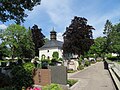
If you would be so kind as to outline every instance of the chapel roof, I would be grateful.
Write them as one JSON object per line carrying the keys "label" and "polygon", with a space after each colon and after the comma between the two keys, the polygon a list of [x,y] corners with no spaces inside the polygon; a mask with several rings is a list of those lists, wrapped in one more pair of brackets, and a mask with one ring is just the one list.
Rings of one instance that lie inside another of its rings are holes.
{"label": "chapel roof", "polygon": [[53,48],[57,48],[56,47],[61,49],[63,44],[63,42],[55,40],[49,40],[47,43],[40,48],[41,49]]}

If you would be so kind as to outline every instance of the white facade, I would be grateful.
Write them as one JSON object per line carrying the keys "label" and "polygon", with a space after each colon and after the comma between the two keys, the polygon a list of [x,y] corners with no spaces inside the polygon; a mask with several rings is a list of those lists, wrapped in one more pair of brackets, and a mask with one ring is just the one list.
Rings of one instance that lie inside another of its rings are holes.
{"label": "white facade", "polygon": [[55,48],[51,48],[39,49],[39,58],[41,61],[42,55],[45,55],[45,59],[48,59],[48,57],[51,61],[53,53],[54,52],[58,52],[59,54],[59,58],[62,58],[63,56],[63,50],[62,50],[57,47],[53,47]]}

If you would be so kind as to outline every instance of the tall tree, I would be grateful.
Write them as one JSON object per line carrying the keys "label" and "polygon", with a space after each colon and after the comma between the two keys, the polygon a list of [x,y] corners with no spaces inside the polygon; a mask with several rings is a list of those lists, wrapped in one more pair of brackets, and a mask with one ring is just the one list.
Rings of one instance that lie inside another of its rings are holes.
{"label": "tall tree", "polygon": [[111,33],[113,29],[113,25],[112,24],[108,19],[105,24],[104,30],[103,33],[105,36],[106,42],[104,44],[104,49],[106,53],[110,52],[110,48],[111,40]]}
{"label": "tall tree", "polygon": [[[26,28],[22,26],[14,24],[13,24],[9,26],[8,27],[3,33],[2,36],[2,40],[4,45],[8,45],[10,47],[11,51],[10,55],[12,58],[16,57],[20,58],[24,58],[25,53],[28,53],[29,55],[30,57],[30,54],[29,53],[30,53],[34,54],[35,53],[31,50],[32,44],[30,44],[33,42],[28,40],[30,39],[28,35],[27,36],[27,32],[28,32]],[[31,43],[29,43],[30,41]],[[27,51],[29,50],[29,52]],[[24,52],[25,51],[27,52]]]}
{"label": "tall tree", "polygon": [[41,30],[42,32],[42,29],[39,29],[37,25],[35,25],[31,28],[32,32],[32,35],[33,41],[35,45],[35,55],[38,56],[39,56],[39,48],[43,46],[45,42],[45,38],[44,40],[45,36],[42,34]]}
{"label": "tall tree", "polygon": [[120,23],[119,23],[115,25],[114,24],[111,34],[111,38],[110,47],[110,51],[113,53],[115,53],[119,55],[120,58]]}
{"label": "tall tree", "polygon": [[15,20],[16,23],[19,24],[24,21],[24,17],[27,17],[27,13],[26,15],[25,10],[29,10],[29,11],[33,10],[33,7],[37,5],[39,5],[41,0],[1,0],[0,3],[0,21],[5,22],[9,20]]}
{"label": "tall tree", "polygon": [[94,28],[92,26],[88,25],[87,24],[87,19],[82,17],[79,17],[75,16],[73,20],[72,20],[70,25],[68,25],[70,26],[66,28],[66,30],[63,35],[64,39],[63,49],[64,53],[73,53],[78,55],[78,56],[82,55],[90,49],[90,47],[94,42],[92,35],[92,30],[94,30]]}

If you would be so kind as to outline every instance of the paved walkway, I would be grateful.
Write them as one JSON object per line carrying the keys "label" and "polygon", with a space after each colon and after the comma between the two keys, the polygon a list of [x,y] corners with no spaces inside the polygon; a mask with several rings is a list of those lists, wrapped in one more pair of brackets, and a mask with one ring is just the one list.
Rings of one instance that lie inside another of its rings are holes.
{"label": "paved walkway", "polygon": [[107,69],[106,71],[104,68],[103,62],[98,62],[100,63],[97,63],[82,71],[80,71],[72,75],[67,76],[70,78],[78,79],[79,81],[70,89],[73,90],[116,90],[111,78]]}

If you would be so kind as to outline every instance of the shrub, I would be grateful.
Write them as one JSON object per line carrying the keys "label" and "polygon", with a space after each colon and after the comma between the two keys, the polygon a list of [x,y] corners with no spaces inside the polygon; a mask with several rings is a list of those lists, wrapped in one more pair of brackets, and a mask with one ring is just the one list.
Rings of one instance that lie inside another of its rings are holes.
{"label": "shrub", "polygon": [[84,66],[87,66],[87,68],[90,64],[90,62],[86,60]]}
{"label": "shrub", "polygon": [[3,87],[5,88],[0,88],[0,90],[18,90],[13,87]]}
{"label": "shrub", "polygon": [[73,73],[77,71],[70,69],[69,69],[66,71],[69,73]]}
{"label": "shrub", "polygon": [[95,61],[100,62],[103,60],[98,59]]}
{"label": "shrub", "polygon": [[[0,73],[0,87],[4,87],[9,86],[11,85],[11,81],[10,77],[2,73]],[[1,90],[1,89],[0,88],[0,90]]]}
{"label": "shrub", "polygon": [[113,61],[118,60],[118,57],[114,56],[110,56],[112,57],[107,57],[107,59]]}
{"label": "shrub", "polygon": [[84,66],[83,65],[79,65],[78,68],[78,70],[80,70],[84,69]]}
{"label": "shrub", "polygon": [[41,89],[44,90],[62,90],[62,89],[59,84],[51,84],[46,86],[45,86]]}
{"label": "shrub", "polygon": [[15,66],[12,70],[11,72],[12,76],[13,86],[14,86],[18,89],[16,90],[21,90],[22,86],[27,87],[32,85],[33,83],[32,71],[34,68],[34,64],[30,63],[27,63],[23,64],[20,66],[21,65],[17,66]]}
{"label": "shrub", "polygon": [[74,85],[78,80],[70,79],[68,79],[67,81],[67,85],[68,83],[70,87]]}

